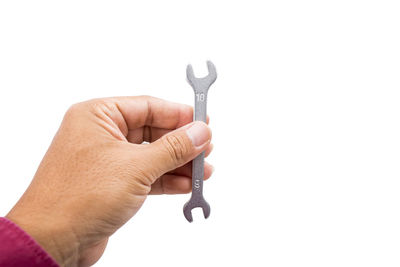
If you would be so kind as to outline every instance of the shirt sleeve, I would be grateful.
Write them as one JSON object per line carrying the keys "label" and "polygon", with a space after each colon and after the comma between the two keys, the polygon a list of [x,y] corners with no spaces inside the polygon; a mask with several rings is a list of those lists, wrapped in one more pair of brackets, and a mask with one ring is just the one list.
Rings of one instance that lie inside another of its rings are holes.
{"label": "shirt sleeve", "polygon": [[16,224],[5,218],[0,217],[0,267],[59,267],[59,265],[53,260],[49,254],[44,251],[37,242],[18,226]]}

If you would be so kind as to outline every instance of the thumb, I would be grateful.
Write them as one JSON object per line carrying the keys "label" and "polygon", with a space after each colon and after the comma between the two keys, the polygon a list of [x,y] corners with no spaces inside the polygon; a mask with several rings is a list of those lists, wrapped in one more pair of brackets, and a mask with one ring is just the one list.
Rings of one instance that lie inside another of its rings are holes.
{"label": "thumb", "polygon": [[193,159],[203,151],[204,151],[211,140],[211,129],[203,122],[199,121],[195,121],[171,132],[163,136],[156,141],[150,144],[145,146],[145,154],[147,159],[151,159],[151,164],[147,164],[147,168],[151,168],[149,172],[153,178],[152,182],[165,173],[175,169],[185,164]]}

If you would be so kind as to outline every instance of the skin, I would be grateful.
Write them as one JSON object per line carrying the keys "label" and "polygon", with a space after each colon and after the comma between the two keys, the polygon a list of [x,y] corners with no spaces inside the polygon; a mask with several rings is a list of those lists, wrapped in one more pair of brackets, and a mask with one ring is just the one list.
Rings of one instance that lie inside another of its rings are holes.
{"label": "skin", "polygon": [[[208,155],[212,150],[210,129],[204,122],[192,122],[193,112],[191,107],[146,96],[97,99],[73,105],[67,112],[59,129],[51,145],[43,159],[30,185],[24,194],[6,217],[18,225],[29,234],[62,266],[89,266],[94,264],[103,254],[108,238],[138,211],[149,194],[179,194],[191,192],[191,166],[190,161],[203,151]],[[205,162],[205,179],[210,178],[213,167]]]}

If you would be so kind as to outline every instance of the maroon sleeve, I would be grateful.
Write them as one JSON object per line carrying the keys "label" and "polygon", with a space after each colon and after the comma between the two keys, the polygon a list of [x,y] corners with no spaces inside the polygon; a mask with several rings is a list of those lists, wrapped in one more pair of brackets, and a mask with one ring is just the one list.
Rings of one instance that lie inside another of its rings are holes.
{"label": "maroon sleeve", "polygon": [[19,227],[8,219],[0,217],[0,267],[60,267],[51,257],[51,256],[44,251],[37,242]]}

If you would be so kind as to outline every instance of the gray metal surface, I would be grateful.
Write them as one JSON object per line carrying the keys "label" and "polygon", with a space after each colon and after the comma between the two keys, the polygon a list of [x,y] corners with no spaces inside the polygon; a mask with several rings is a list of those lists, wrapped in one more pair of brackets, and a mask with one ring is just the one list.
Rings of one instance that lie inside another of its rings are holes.
{"label": "gray metal surface", "polygon": [[[196,78],[194,75],[192,66],[188,65],[186,70],[188,83],[192,86],[194,91],[195,101],[194,116],[194,120],[206,122],[207,114],[207,95],[209,88],[215,81],[217,77],[216,69],[214,65],[211,61],[207,61],[208,72],[209,72],[207,76],[202,78]],[[202,208],[205,219],[208,218],[210,214],[210,206],[205,200],[203,196],[204,163],[204,158],[205,152],[203,152],[192,161],[192,194],[190,200],[184,205],[183,212],[185,217],[189,222],[193,221],[191,210],[198,207]]]}

